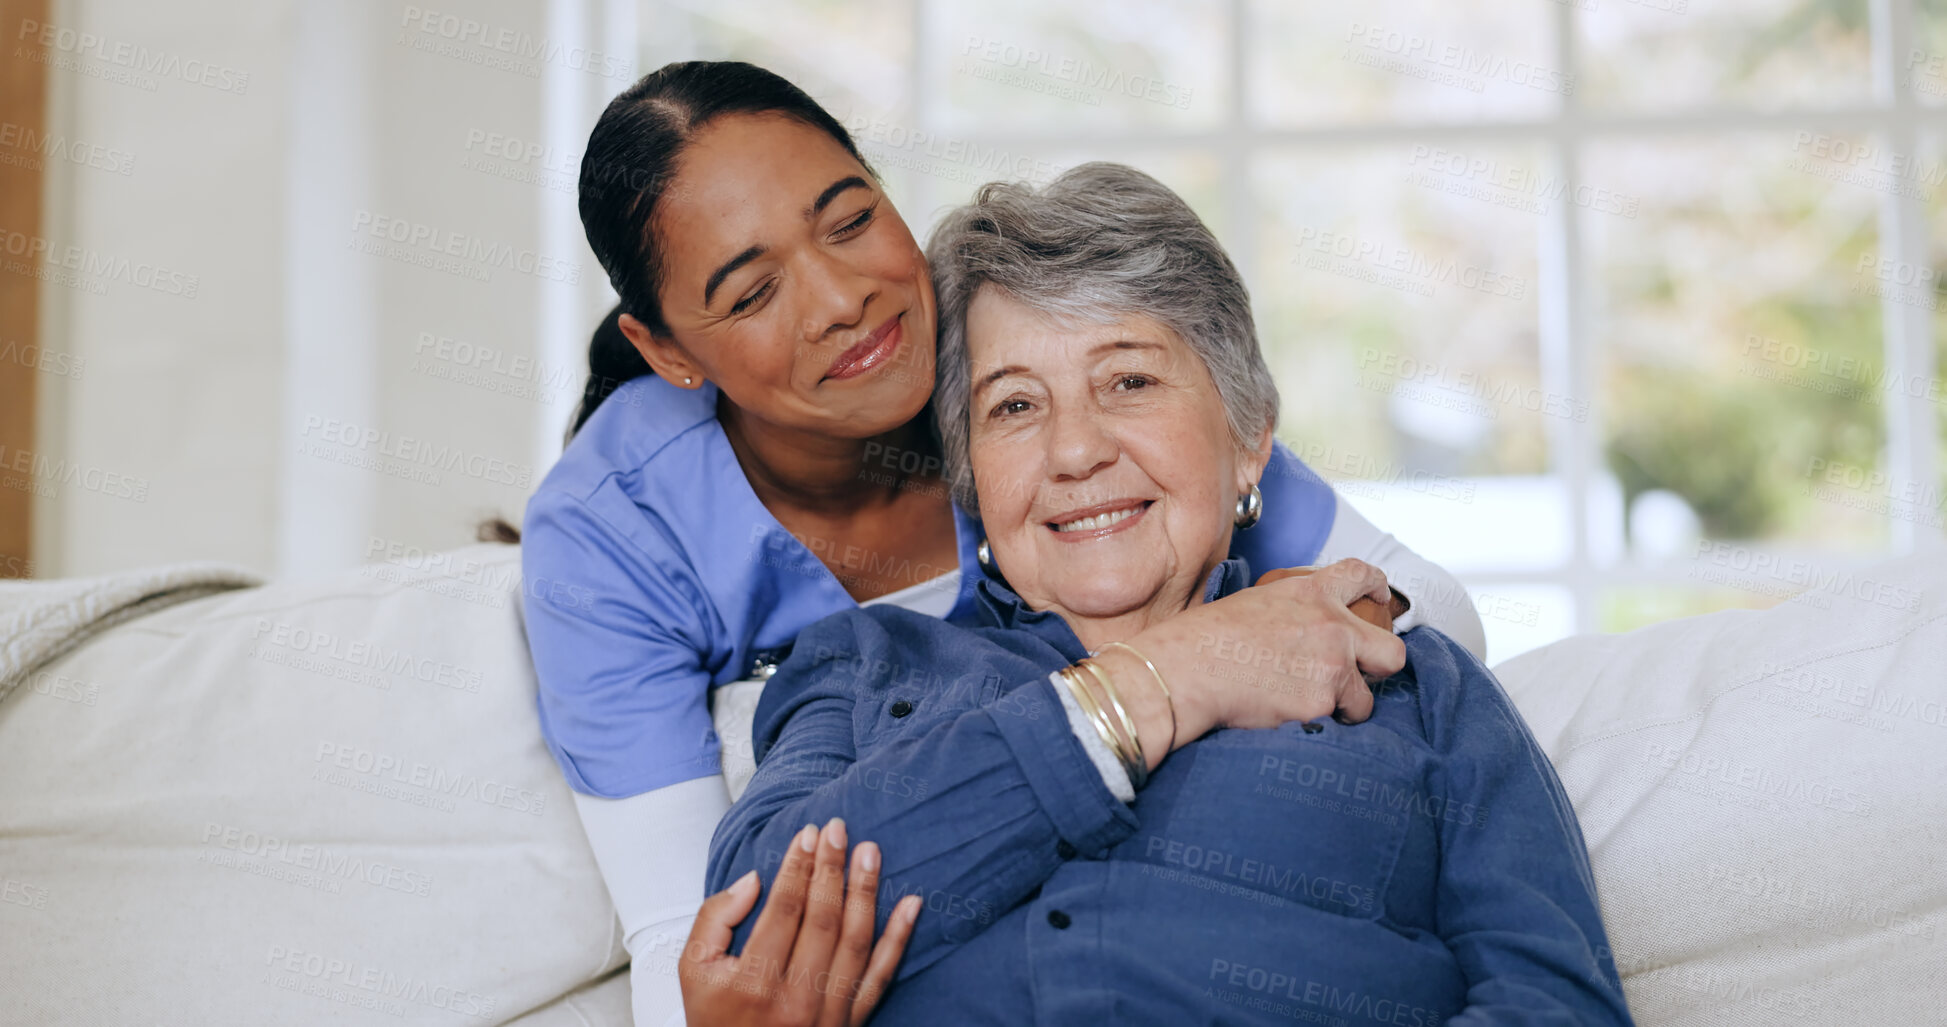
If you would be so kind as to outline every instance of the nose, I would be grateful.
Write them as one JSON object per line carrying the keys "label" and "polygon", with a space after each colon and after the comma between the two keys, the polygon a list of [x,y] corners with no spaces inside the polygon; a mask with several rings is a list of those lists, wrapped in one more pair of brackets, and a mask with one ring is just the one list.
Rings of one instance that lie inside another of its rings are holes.
{"label": "nose", "polygon": [[810,253],[806,258],[802,279],[805,289],[805,302],[802,335],[809,342],[817,342],[835,331],[857,328],[864,320],[867,307],[881,287],[880,279],[860,272],[838,255],[827,251]]}
{"label": "nose", "polygon": [[1057,480],[1083,480],[1115,462],[1120,452],[1119,442],[1099,411],[1093,404],[1078,399],[1051,399],[1050,421],[1047,436],[1047,472]]}

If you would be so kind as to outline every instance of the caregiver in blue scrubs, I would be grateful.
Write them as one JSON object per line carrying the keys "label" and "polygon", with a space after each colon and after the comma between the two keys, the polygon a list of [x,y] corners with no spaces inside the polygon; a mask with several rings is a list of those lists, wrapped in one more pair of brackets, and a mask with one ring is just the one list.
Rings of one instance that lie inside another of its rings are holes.
{"label": "caregiver in blue scrubs", "polygon": [[[582,162],[579,210],[589,242],[620,298],[619,343],[591,347],[591,378],[570,444],[528,505],[523,533],[524,609],[545,739],[577,796],[577,808],[619,914],[630,955],[637,1024],[683,1023],[675,961],[702,898],[709,840],[730,802],[709,704],[717,687],[769,675],[804,627],[838,611],[881,602],[957,622],[970,620],[983,569],[981,528],[951,503],[927,404],[934,382],[935,301],[924,255],[842,126],[800,90],[770,72],[739,62],[691,62],[659,68],[613,100],[595,126]],[[1256,616],[1225,630],[1297,665],[1324,669],[1260,698],[1272,722],[1369,715],[1374,701],[1362,677],[1398,671],[1405,647],[1347,608],[1362,595],[1392,602],[1396,631],[1428,622],[1481,654],[1481,623],[1454,580],[1363,520],[1281,445],[1256,490],[1238,497],[1236,554],[1261,571],[1355,558],[1379,569],[1290,578],[1240,594]],[[1189,614],[1166,635],[1135,640],[1166,674],[1190,678],[1200,658]]]}

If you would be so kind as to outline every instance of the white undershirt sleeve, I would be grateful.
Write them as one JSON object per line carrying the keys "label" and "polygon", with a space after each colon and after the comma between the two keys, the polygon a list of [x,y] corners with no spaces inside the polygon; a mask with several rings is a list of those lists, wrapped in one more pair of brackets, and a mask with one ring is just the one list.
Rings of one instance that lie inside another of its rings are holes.
{"label": "white undershirt sleeve", "polygon": [[1101,774],[1105,784],[1115,797],[1125,803],[1133,803],[1135,796],[1133,785],[1128,773],[1117,756],[1113,753],[1082,709],[1058,671],[1051,672],[1049,678],[1065,710],[1072,730],[1080,740],[1092,763]]}
{"label": "white undershirt sleeve", "polygon": [[704,895],[710,839],[731,804],[722,775],[712,775],[622,799],[606,799],[575,793],[577,810],[622,925],[624,944],[632,958],[631,988],[634,1022],[641,1027],[681,1027],[685,1024],[677,963]]}
{"label": "white undershirt sleeve", "polygon": [[1395,632],[1402,633],[1421,623],[1433,627],[1452,638],[1479,659],[1486,660],[1486,642],[1481,618],[1465,590],[1451,574],[1410,550],[1390,534],[1380,531],[1341,496],[1336,497],[1335,521],[1316,561],[1321,566],[1347,558],[1356,558],[1379,567],[1386,574],[1389,584],[1408,600],[1409,610],[1394,623]]}

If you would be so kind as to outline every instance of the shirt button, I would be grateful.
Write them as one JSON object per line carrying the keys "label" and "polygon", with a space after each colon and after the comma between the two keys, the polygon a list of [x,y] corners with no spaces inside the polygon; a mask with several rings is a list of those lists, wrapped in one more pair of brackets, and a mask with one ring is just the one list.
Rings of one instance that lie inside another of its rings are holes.
{"label": "shirt button", "polygon": [[1065,929],[1069,927],[1071,923],[1070,916],[1059,910],[1051,910],[1048,914],[1047,919],[1050,925],[1057,929]]}
{"label": "shirt button", "polygon": [[896,718],[902,718],[910,714],[913,710],[913,705],[909,701],[903,700],[898,700],[890,708],[890,714]]}
{"label": "shirt button", "polygon": [[1077,855],[1077,851],[1070,843],[1065,840],[1058,841],[1056,850],[1058,857],[1064,860],[1072,859]]}
{"label": "shirt button", "polygon": [[1305,722],[1302,726],[1304,732],[1310,734],[1315,734],[1323,731],[1323,726],[1315,722]]}

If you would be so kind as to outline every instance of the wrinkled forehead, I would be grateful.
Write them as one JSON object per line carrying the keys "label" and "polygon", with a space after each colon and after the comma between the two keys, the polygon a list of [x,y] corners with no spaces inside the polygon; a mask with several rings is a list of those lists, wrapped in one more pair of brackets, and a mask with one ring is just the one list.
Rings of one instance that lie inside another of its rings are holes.
{"label": "wrinkled forehead", "polygon": [[1187,343],[1170,327],[1148,314],[1074,302],[1030,303],[994,287],[984,287],[969,306],[966,331],[969,381],[977,394],[983,387],[1013,376],[1050,377],[1065,371],[1089,370],[1108,354],[1121,354],[1151,370],[1175,369],[1188,360],[1200,374],[1204,365]]}

